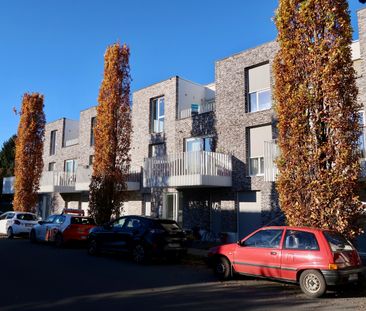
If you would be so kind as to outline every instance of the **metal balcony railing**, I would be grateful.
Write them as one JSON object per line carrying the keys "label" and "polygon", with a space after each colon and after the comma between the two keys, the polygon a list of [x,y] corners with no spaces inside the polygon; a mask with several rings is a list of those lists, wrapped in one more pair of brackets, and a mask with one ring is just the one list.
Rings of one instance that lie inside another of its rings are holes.
{"label": "metal balcony railing", "polygon": [[198,151],[167,155],[162,157],[146,158],[144,162],[143,177],[144,187],[179,187],[202,186],[218,186],[229,187],[232,183],[232,159],[231,155],[212,152]]}

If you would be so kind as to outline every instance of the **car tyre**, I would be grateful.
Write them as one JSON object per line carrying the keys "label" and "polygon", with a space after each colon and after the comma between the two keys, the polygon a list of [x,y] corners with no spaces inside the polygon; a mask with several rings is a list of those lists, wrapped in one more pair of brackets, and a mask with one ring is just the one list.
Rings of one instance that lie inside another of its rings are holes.
{"label": "car tyre", "polygon": [[316,298],[320,297],[326,292],[326,288],[327,288],[326,282],[322,273],[317,270],[306,270],[301,273],[300,278],[300,286],[302,291],[308,296],[312,298]]}
{"label": "car tyre", "polygon": [[88,254],[94,256],[96,256],[100,254],[100,251],[98,243],[96,240],[97,239],[93,239],[91,240],[90,240],[88,248]]}
{"label": "car tyre", "polygon": [[64,246],[64,242],[63,237],[61,233],[57,233],[55,237],[55,246],[59,248],[60,248]]}
{"label": "car tyre", "polygon": [[34,243],[38,243],[37,242],[36,234],[34,230],[31,230],[29,237],[31,243],[36,244]]}
{"label": "car tyre", "polygon": [[9,227],[7,230],[7,238],[9,239],[13,239],[14,237],[14,233],[12,227]]}
{"label": "car tyre", "polygon": [[219,257],[214,261],[213,270],[214,268],[214,273],[221,281],[227,280],[231,278],[231,265],[228,259],[224,257]]}
{"label": "car tyre", "polygon": [[148,259],[148,257],[146,249],[142,244],[136,244],[133,249],[132,252],[132,256],[134,261],[138,264],[142,264],[147,263]]}

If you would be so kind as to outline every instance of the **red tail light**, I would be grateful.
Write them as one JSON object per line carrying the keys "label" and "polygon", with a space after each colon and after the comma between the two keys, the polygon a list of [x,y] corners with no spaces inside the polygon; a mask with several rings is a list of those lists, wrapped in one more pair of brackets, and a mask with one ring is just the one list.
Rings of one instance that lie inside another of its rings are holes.
{"label": "red tail light", "polygon": [[22,223],[18,220],[16,220],[15,219],[14,224],[19,225]]}

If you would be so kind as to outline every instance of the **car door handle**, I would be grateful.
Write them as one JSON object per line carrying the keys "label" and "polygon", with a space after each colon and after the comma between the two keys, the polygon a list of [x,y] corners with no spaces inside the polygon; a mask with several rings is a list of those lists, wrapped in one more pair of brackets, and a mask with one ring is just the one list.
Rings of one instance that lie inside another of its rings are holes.
{"label": "car door handle", "polygon": [[277,255],[277,252],[273,251],[271,251],[270,254],[273,255]]}

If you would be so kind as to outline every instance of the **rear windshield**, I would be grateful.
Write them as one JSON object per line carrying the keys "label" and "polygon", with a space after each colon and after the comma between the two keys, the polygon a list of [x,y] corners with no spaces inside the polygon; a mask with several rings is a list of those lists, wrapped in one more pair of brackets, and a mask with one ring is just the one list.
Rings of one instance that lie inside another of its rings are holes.
{"label": "rear windshield", "polygon": [[159,222],[160,226],[161,226],[166,230],[170,232],[175,231],[180,231],[181,229],[178,224],[174,221],[170,220],[160,220]]}
{"label": "rear windshield", "polygon": [[340,234],[336,232],[326,231],[324,231],[324,235],[326,238],[333,252],[346,250],[353,250],[353,248],[349,241],[344,237]]}
{"label": "rear windshield", "polygon": [[79,224],[84,225],[82,224],[89,225],[95,225],[94,219],[89,217],[72,217],[71,220],[71,224]]}
{"label": "rear windshield", "polygon": [[20,220],[30,221],[34,221],[37,220],[37,219],[36,215],[30,214],[17,214],[17,217],[16,218]]}

